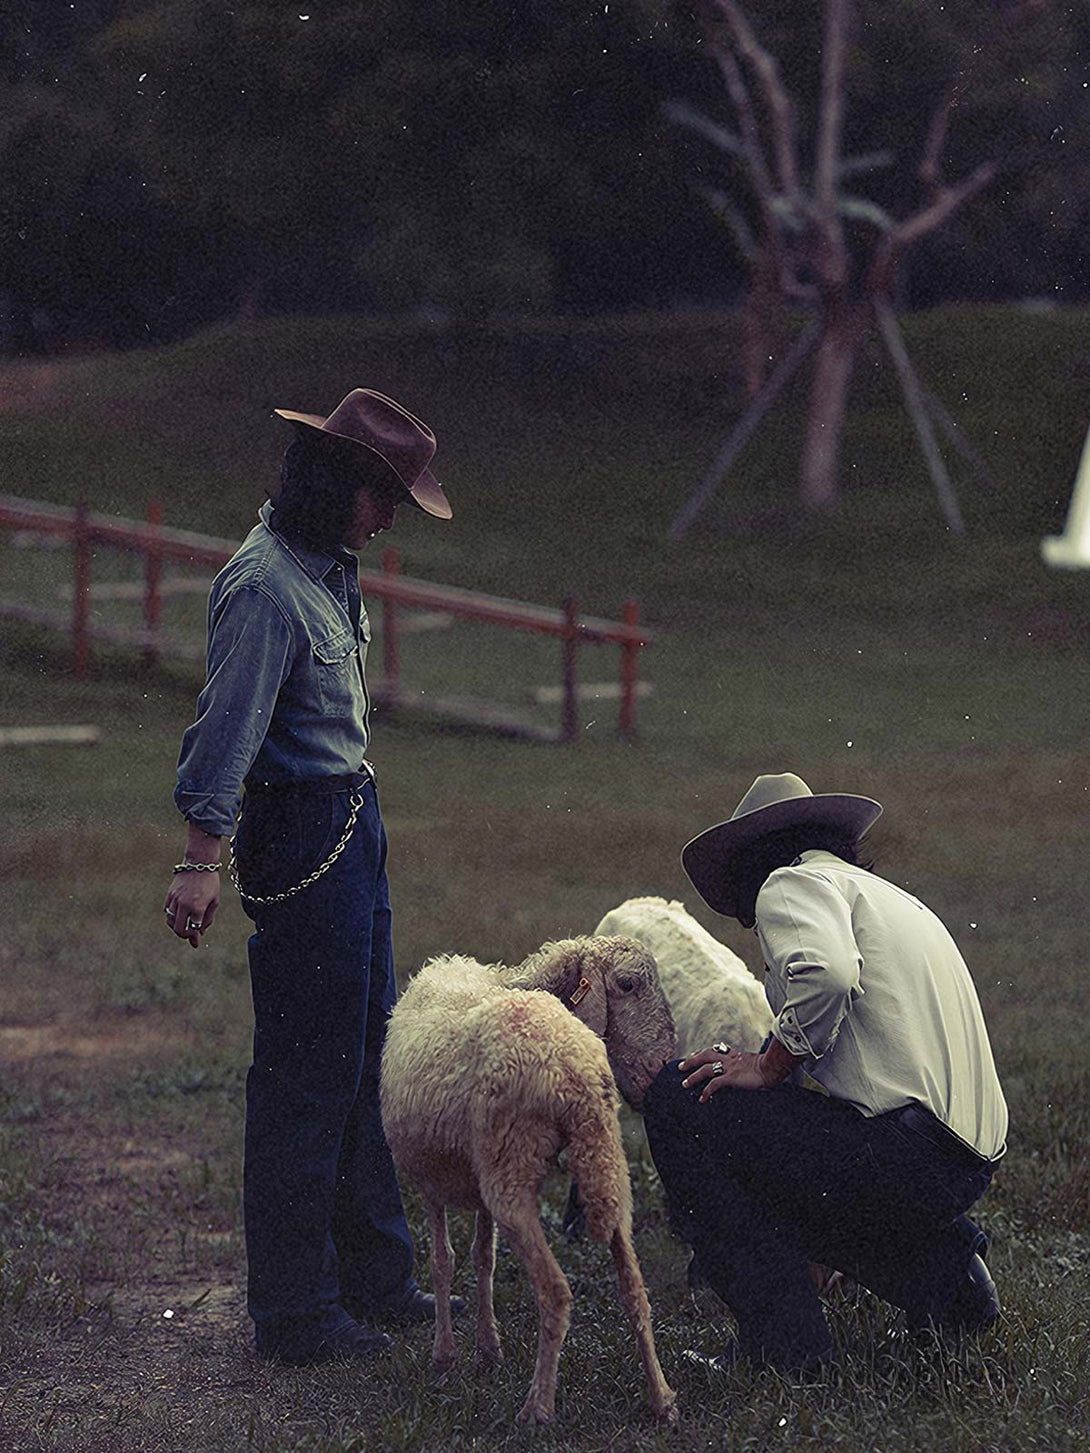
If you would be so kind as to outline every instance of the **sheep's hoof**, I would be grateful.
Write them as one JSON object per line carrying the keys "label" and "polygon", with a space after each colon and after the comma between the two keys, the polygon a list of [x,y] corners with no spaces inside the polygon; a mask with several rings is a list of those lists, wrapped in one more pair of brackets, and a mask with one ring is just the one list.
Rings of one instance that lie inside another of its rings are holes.
{"label": "sheep's hoof", "polygon": [[530,1398],[521,1409],[516,1418],[517,1424],[526,1424],[532,1422],[544,1424],[554,1421],[554,1412],[552,1408],[539,1403]]}
{"label": "sheep's hoof", "polygon": [[437,1348],[433,1350],[432,1357],[433,1365],[438,1372],[447,1372],[453,1367],[456,1361],[456,1348]]}
{"label": "sheep's hoof", "polygon": [[477,1344],[476,1353],[477,1360],[481,1365],[490,1367],[502,1364],[504,1360],[504,1354],[501,1346],[497,1343],[494,1344]]}
{"label": "sheep's hoof", "polygon": [[656,1418],[670,1426],[676,1426],[679,1421],[679,1411],[676,1402],[676,1393],[669,1402],[655,1411]]}

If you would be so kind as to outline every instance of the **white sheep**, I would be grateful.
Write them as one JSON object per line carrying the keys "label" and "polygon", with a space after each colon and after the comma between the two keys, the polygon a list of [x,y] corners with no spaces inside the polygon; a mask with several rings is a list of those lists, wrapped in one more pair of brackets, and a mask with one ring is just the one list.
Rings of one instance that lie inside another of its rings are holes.
{"label": "white sheep", "polygon": [[[674,1019],[677,1056],[682,1057],[723,1041],[739,1049],[758,1050],[771,1027],[772,1015],[761,985],[738,956],[707,932],[680,902],[650,896],[631,898],[606,913],[593,933],[599,936],[628,935],[641,943],[655,956],[659,979]],[[622,1113],[622,1135],[630,1157],[651,1165],[650,1152],[640,1118]],[[561,1222],[569,1238],[578,1239],[585,1229],[577,1176],[575,1177]],[[696,1267],[690,1269],[690,1282],[696,1283]]]}
{"label": "white sheep", "polygon": [[645,945],[656,958],[660,981],[674,1018],[678,1056],[683,1057],[722,1041],[742,1050],[759,1050],[774,1021],[763,988],[741,959],[699,924],[680,903],[658,897],[632,898],[606,913],[594,931],[596,935],[628,935]]}
{"label": "white sheep", "polygon": [[[645,945],[655,957],[660,981],[675,1023],[677,1054],[681,1058],[722,1041],[740,1050],[758,1050],[772,1028],[773,1017],[762,986],[741,959],[700,925],[679,902],[652,896],[629,899],[605,914],[595,930],[595,935],[628,935]],[[814,1263],[810,1271],[816,1289],[826,1297],[841,1279],[840,1273]],[[577,1189],[573,1189],[563,1220],[569,1235],[578,1235],[583,1225]],[[642,1155],[647,1143],[640,1125],[640,1137],[633,1136],[634,1154]],[[687,1272],[690,1285],[698,1285],[701,1277],[693,1259]]]}
{"label": "white sheep", "polygon": [[491,1299],[497,1224],[532,1282],[540,1316],[535,1373],[518,1420],[552,1420],[560,1349],[568,1328],[572,1292],[546,1241],[538,1213],[538,1196],[545,1177],[563,1146],[583,1188],[589,1232],[595,1239],[609,1244],[619,1279],[621,1299],[639,1346],[651,1407],[657,1416],[674,1419],[675,1394],[666,1383],[654,1347],[649,1304],[632,1241],[630,1175],[619,1137],[617,1085],[635,1104],[673,1051],[673,1028],[651,955],[632,939],[609,937],[551,942],[516,968],[482,964],[463,956],[433,958],[410,980],[389,1021],[381,1074],[382,1120],[397,1167],[419,1187],[427,1207],[436,1309],[433,1360],[447,1366],[456,1356],[449,1302],[454,1259],[445,1220],[448,1205],[477,1211],[472,1256],[478,1284],[476,1350],[488,1360],[503,1357]]}

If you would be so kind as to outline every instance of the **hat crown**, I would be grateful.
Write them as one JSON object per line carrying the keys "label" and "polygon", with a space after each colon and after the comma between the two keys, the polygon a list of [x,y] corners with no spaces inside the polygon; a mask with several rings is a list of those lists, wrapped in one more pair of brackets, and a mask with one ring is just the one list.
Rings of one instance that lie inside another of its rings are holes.
{"label": "hat crown", "polygon": [[320,427],[325,432],[352,439],[374,450],[394,469],[409,489],[429,464],[436,451],[436,441],[432,432],[425,424],[394,401],[374,390],[357,387],[347,395]]}
{"label": "hat crown", "polygon": [[801,777],[791,772],[777,774],[763,774],[758,777],[744,795],[732,815],[732,821],[749,814],[786,801],[813,797],[812,791]]}
{"label": "hat crown", "polygon": [[378,391],[366,388],[355,388],[349,392],[328,417],[277,408],[274,413],[290,423],[303,438],[322,441],[322,446],[339,451],[363,448],[382,459],[396,475],[415,505],[434,516],[448,520],[453,512],[441,486],[428,468],[436,450],[436,439],[430,428],[401,405]]}
{"label": "hat crown", "polygon": [[733,916],[738,904],[739,874],[748,856],[767,836],[785,830],[815,829],[827,834],[829,829],[857,840],[883,811],[881,805],[869,797],[839,793],[815,795],[801,777],[791,772],[757,776],[729,819],[705,830],[685,845],[682,852],[683,867],[699,893],[713,910]]}

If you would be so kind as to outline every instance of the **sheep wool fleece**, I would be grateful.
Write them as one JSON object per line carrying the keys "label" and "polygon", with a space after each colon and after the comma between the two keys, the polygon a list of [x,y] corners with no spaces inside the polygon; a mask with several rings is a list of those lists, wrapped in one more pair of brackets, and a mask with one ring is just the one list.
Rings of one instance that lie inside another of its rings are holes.
{"label": "sheep wool fleece", "polygon": [[605,1240],[630,1207],[626,1167],[613,1163],[619,1098],[602,1042],[550,993],[504,988],[493,969],[462,957],[432,961],[412,982],[392,1018],[382,1080],[384,1126],[401,1169],[428,1187],[440,1182],[450,1204],[480,1208],[482,1182],[494,1189],[487,1199],[499,1205],[536,1178],[570,1136],[569,1153],[593,1187],[587,1198],[591,1235]]}

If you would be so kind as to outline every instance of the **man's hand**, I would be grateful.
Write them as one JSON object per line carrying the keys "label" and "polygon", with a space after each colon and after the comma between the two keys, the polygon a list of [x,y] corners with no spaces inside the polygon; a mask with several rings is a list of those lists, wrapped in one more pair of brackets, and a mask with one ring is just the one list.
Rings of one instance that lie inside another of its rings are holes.
{"label": "man's hand", "polygon": [[174,874],[164,905],[167,926],[180,938],[187,939],[193,948],[199,947],[202,933],[207,932],[212,925],[220,899],[219,873],[213,872],[191,872]]}
{"label": "man's hand", "polygon": [[719,1090],[726,1087],[751,1090],[771,1089],[787,1077],[800,1061],[773,1037],[767,1050],[762,1053],[740,1051],[721,1046],[701,1051],[680,1062],[679,1069],[687,1076],[682,1083],[686,1086],[704,1084],[699,1103],[704,1102]]}
{"label": "man's hand", "polygon": [[[174,874],[164,902],[164,910],[167,926],[179,937],[187,940],[194,949],[200,947],[201,935],[210,929],[220,901],[219,871],[191,870]],[[220,862],[221,838],[204,832],[191,823],[183,861],[210,864]]]}

